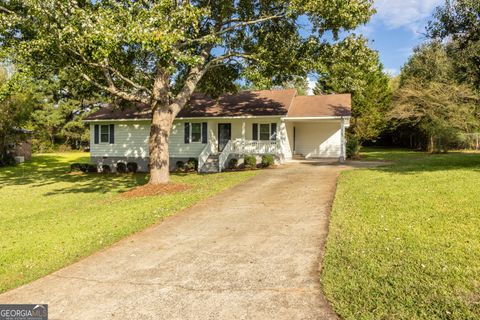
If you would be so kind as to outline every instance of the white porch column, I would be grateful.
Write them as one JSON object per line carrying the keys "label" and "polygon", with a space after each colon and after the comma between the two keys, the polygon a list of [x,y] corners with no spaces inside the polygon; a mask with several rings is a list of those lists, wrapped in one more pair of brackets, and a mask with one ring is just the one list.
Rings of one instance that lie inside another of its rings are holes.
{"label": "white porch column", "polygon": [[346,158],[346,148],[345,129],[345,121],[344,117],[341,117],[341,145],[340,162],[344,162]]}
{"label": "white porch column", "polygon": [[210,120],[208,122],[207,120],[208,126],[208,130],[209,132],[208,137],[208,141],[210,144],[210,148],[211,148],[210,152],[216,152],[215,150],[219,149],[218,148],[216,134],[217,134],[217,130],[216,125],[218,124],[214,121]]}

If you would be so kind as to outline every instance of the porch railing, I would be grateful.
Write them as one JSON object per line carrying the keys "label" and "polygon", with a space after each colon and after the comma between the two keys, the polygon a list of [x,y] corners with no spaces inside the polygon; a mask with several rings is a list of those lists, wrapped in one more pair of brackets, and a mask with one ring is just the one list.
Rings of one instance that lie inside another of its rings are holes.
{"label": "porch railing", "polygon": [[252,140],[246,140],[238,139],[233,141],[232,153],[243,154],[280,154],[279,145],[277,141]]}
{"label": "porch railing", "polygon": [[209,157],[212,152],[212,145],[209,141],[200,154],[198,158],[198,170],[200,171],[203,166]]}
{"label": "porch railing", "polygon": [[231,154],[233,149],[233,145],[231,140],[229,140],[222,151],[219,156],[218,165],[219,163],[219,172],[220,172],[225,169],[226,165],[226,163],[230,154]]}
{"label": "porch railing", "polygon": [[[218,156],[218,167],[219,173],[227,167],[227,161],[230,154],[235,154],[244,155],[248,154],[255,155],[269,154],[276,155],[280,154],[280,146],[277,141],[249,140],[238,139],[234,140],[229,140],[222,151]],[[200,171],[205,164],[210,155],[214,153],[213,148],[214,145],[209,141],[198,157],[198,170]]]}

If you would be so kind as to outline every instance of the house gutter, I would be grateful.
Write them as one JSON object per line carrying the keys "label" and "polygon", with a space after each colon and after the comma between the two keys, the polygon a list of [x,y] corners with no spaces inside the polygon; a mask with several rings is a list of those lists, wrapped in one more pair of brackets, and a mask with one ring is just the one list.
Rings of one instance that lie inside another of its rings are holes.
{"label": "house gutter", "polygon": [[[224,116],[220,117],[178,117],[173,120],[204,120],[227,119],[243,119],[266,118],[282,118],[282,115],[255,116],[254,116],[248,115],[250,116],[232,116],[228,117]],[[138,122],[142,121],[145,122],[149,122],[152,120],[150,119],[138,118],[130,119],[101,119],[85,120],[81,120],[86,123],[95,122]]]}
{"label": "house gutter", "polygon": [[[296,121],[307,120],[311,121],[320,120],[340,120],[344,119],[349,121],[351,117],[349,116],[333,116],[311,117],[291,117],[279,115],[253,116],[250,115],[246,116],[232,116],[210,117],[178,117],[173,120],[205,120],[228,119],[244,119],[267,118],[276,118],[280,117],[281,121]],[[138,118],[127,118],[123,119],[103,119],[81,120],[86,123],[105,122],[150,122],[152,119]]]}
{"label": "house gutter", "polygon": [[351,116],[333,116],[313,117],[287,117],[280,118],[285,121],[290,121],[309,120],[340,120],[344,119],[346,120],[350,120]]}

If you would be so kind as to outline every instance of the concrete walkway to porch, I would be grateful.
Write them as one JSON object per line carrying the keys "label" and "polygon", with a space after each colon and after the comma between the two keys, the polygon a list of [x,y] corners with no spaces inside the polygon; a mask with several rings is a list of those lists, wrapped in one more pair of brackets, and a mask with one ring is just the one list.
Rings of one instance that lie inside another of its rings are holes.
{"label": "concrete walkway to porch", "polygon": [[321,292],[319,274],[324,245],[328,230],[329,214],[338,174],[345,166],[306,162],[287,164],[276,170],[265,170],[253,179],[208,199],[144,231],[127,238],[108,248],[39,280],[0,295],[0,303],[48,303],[50,319],[337,319]]}

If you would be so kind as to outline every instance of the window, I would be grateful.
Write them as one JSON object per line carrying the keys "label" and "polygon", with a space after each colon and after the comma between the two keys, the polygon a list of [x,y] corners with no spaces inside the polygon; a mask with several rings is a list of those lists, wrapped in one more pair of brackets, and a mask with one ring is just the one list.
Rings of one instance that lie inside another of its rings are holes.
{"label": "window", "polygon": [[108,143],[110,142],[109,131],[109,125],[101,125],[100,128],[100,142],[103,143]]}
{"label": "window", "polygon": [[191,142],[201,142],[202,138],[202,127],[201,123],[191,123]]}
{"label": "window", "polygon": [[94,144],[105,143],[114,144],[115,129],[115,125],[114,124],[106,125],[100,125],[96,124],[93,126],[94,132]]}
{"label": "window", "polygon": [[184,142],[185,144],[192,143],[201,143],[206,144],[207,142],[208,125],[207,122],[199,123],[195,123],[185,122],[184,125]]}
{"label": "window", "polygon": [[259,140],[270,140],[270,124],[259,124]]}
{"label": "window", "polygon": [[271,141],[275,141],[277,138],[277,124],[275,123],[262,123],[264,124],[253,123],[252,128],[252,136],[253,140]]}

